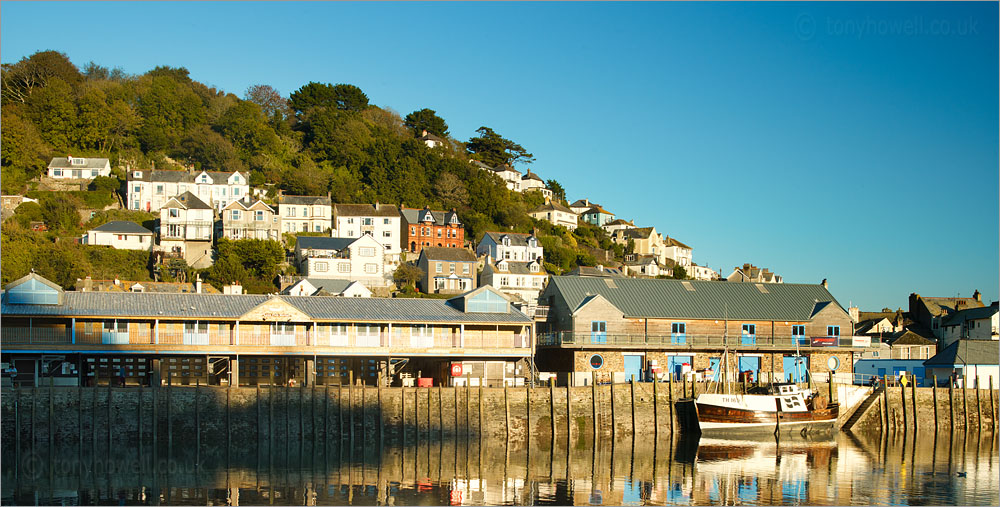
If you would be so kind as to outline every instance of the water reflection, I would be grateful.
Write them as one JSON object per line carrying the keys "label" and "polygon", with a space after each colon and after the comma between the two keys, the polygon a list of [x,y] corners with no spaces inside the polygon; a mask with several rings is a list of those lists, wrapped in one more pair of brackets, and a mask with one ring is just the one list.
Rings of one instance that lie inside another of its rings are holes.
{"label": "water reflection", "polygon": [[37,446],[23,450],[19,459],[4,451],[0,500],[4,504],[230,505],[529,505],[552,504],[596,505],[815,504],[993,505],[1000,504],[997,439],[990,433],[962,434],[898,434],[888,437],[839,434],[825,440],[738,440],[679,438],[601,440],[595,445],[584,437],[515,446],[502,441],[435,440],[405,447],[367,441],[365,445],[333,442],[317,446],[305,444],[275,445],[273,453],[201,451],[182,445],[169,452],[134,446]]}

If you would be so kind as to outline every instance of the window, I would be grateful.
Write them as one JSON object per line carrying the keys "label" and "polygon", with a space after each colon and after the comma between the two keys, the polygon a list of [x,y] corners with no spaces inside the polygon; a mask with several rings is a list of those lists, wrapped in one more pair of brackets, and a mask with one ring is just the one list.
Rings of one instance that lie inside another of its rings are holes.
{"label": "window", "polygon": [[383,223],[385,225],[389,225],[390,223],[390,219],[388,218],[384,218]]}
{"label": "window", "polygon": [[302,210],[302,217],[308,217],[309,215],[309,208],[307,207],[303,207]]}
{"label": "window", "polygon": [[343,273],[349,273],[350,271],[350,263],[348,262],[340,262],[342,263],[338,263],[338,272]]}
{"label": "window", "polygon": [[175,208],[170,208],[169,211],[169,217],[171,218],[175,218],[179,217],[179,209]]}
{"label": "window", "polygon": [[413,325],[411,328],[411,333],[410,347],[433,347],[433,329],[427,325]]}
{"label": "window", "polygon": [[437,231],[437,237],[440,238],[442,237],[442,231],[443,230],[439,229]]}
{"label": "window", "polygon": [[366,273],[371,274],[377,273],[378,269],[378,268],[377,264],[373,263],[366,263],[364,267]]}
{"label": "window", "polygon": [[470,268],[469,264],[463,264],[463,268],[462,270],[463,274],[468,275],[470,272]]}
{"label": "window", "polygon": [[416,227],[412,226],[410,228],[410,233],[411,235],[415,235],[416,233]]}
{"label": "window", "polygon": [[347,225],[348,223],[349,225],[354,223],[354,219],[352,218],[347,218],[346,221]]}
{"label": "window", "polygon": [[314,228],[314,232],[322,232],[321,227],[320,225],[315,225]]}
{"label": "window", "polygon": [[372,247],[361,247],[359,250],[359,255],[363,257],[374,257],[375,255],[375,249]]}
{"label": "window", "polygon": [[508,277],[504,276],[500,278],[500,285],[503,286],[507,286],[508,284]]}
{"label": "window", "polygon": [[293,207],[288,207],[286,216],[291,217],[296,217],[296,209]]}
{"label": "window", "polygon": [[121,235],[117,235],[117,240],[122,241],[125,239],[125,236]]}
{"label": "window", "polygon": [[840,335],[840,327],[838,326],[828,326],[827,329],[827,336],[834,337],[839,337]]}
{"label": "window", "polygon": [[156,195],[163,195],[164,193],[164,186],[162,185],[156,185]]}
{"label": "window", "polygon": [[254,220],[257,221],[264,221],[264,211],[260,210],[256,210],[255,213]]}
{"label": "window", "polygon": [[386,230],[388,231],[383,231],[383,237],[387,238],[391,238],[392,236],[392,235],[391,231]]}
{"label": "window", "polygon": [[805,325],[792,325],[792,336],[793,342],[797,342],[799,344],[806,344],[805,339]]}
{"label": "window", "polygon": [[436,262],[436,267],[435,269],[436,273],[442,273],[443,271],[443,263],[439,262],[437,264]]}
{"label": "window", "polygon": [[232,194],[234,197],[239,197],[240,195],[240,188],[237,187],[232,189]]}
{"label": "window", "polygon": [[231,215],[231,219],[235,221],[240,220],[241,216],[240,215],[240,211],[238,210],[232,210]]}
{"label": "window", "polygon": [[369,226],[373,225],[373,219],[369,217],[364,217],[366,218],[362,218],[362,225],[365,226]]}
{"label": "window", "polygon": [[72,165],[85,165],[86,163],[86,159],[80,158],[75,158],[71,160]]}
{"label": "window", "polygon": [[743,324],[742,326],[741,345],[755,345],[755,324]]}
{"label": "window", "polygon": [[139,185],[134,185],[133,189],[134,193],[140,193],[141,191],[141,186]]}
{"label": "window", "polygon": [[329,266],[328,262],[316,262],[315,267],[317,272],[327,272],[329,268]]}
{"label": "window", "polygon": [[674,322],[671,326],[671,343],[680,344],[686,343],[686,323],[680,322]]}
{"label": "window", "polygon": [[606,343],[607,338],[606,327],[606,321],[592,321],[591,343]]}
{"label": "window", "polygon": [[56,177],[62,177],[63,175],[63,170],[61,169],[54,169],[53,172],[53,176]]}
{"label": "window", "polygon": [[456,267],[455,263],[450,263],[449,267],[450,269],[450,273],[455,273],[456,271]]}

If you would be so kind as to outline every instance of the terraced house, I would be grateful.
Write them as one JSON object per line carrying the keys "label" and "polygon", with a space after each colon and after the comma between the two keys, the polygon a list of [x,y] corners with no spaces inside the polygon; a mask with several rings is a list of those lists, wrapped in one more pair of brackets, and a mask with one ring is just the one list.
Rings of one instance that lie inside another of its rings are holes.
{"label": "terraced house", "polygon": [[129,172],[126,190],[129,209],[156,212],[173,197],[189,191],[215,210],[220,211],[233,201],[247,198],[250,192],[247,177],[237,171],[232,172],[210,171],[193,171],[134,170]]}
{"label": "terraced house", "polygon": [[823,284],[761,284],[634,278],[616,278],[553,276],[539,298],[539,335],[537,363],[542,371],[571,372],[575,382],[581,383],[595,372],[602,378],[645,378],[657,370],[677,378],[689,370],[699,370],[718,380],[723,352],[729,350],[728,378],[735,379],[735,372],[751,372],[754,380],[783,379],[804,380],[806,369],[816,378],[829,378],[828,359],[835,356],[838,360],[837,379],[850,384],[851,365],[871,344],[871,337],[854,337],[851,318]]}
{"label": "terraced house", "polygon": [[527,374],[532,347],[532,322],[520,312],[511,309],[505,296],[487,287],[445,300],[216,294],[64,291],[57,285],[33,273],[6,286],[0,298],[2,361],[16,365],[19,385],[95,385],[116,382],[123,373],[127,384],[157,385],[162,383],[228,385],[342,385],[352,376],[369,385],[399,385],[406,379],[426,378],[435,385],[451,385],[454,365],[491,385],[513,384]]}

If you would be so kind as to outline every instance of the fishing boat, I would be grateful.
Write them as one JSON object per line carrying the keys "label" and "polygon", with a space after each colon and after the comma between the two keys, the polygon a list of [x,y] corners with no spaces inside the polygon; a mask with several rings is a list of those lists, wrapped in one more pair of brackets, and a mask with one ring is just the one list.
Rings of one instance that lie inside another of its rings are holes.
{"label": "fishing boat", "polygon": [[[839,404],[830,402],[826,397],[809,389],[802,389],[794,382],[781,382],[748,388],[742,393],[703,393],[692,399],[681,400],[682,406],[678,406],[682,429],[712,436],[731,436],[735,434],[767,432],[771,433],[786,432],[802,433],[828,431],[833,428],[839,414]],[[729,382],[722,382],[727,389]],[[725,358],[722,362],[725,373]]]}

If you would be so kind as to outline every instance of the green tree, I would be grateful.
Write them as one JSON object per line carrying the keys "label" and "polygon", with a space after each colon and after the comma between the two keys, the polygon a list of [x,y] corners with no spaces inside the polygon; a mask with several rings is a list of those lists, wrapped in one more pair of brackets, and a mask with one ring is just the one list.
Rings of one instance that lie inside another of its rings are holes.
{"label": "green tree", "polygon": [[4,194],[20,194],[27,180],[35,177],[44,172],[50,153],[50,148],[42,139],[33,123],[22,117],[17,113],[17,108],[11,106],[2,108],[0,136],[0,177]]}
{"label": "green tree", "polygon": [[5,106],[9,103],[26,103],[31,95],[37,90],[45,88],[52,79],[59,79],[71,87],[79,83],[82,79],[79,69],[73,65],[64,53],[49,50],[37,52],[26,58],[22,58],[17,64],[3,64],[1,73],[2,79],[2,99]]}
{"label": "green tree", "polygon": [[467,151],[476,159],[488,165],[495,167],[503,164],[512,165],[516,163],[528,164],[534,161],[533,155],[529,153],[520,145],[503,137],[488,127],[482,126],[476,131],[479,135],[470,139],[466,144]]}
{"label": "green tree", "polygon": [[400,288],[405,287],[415,287],[415,284],[422,279],[424,275],[424,271],[415,265],[408,263],[401,263],[396,269],[393,274],[393,280]]}
{"label": "green tree", "polygon": [[277,136],[268,124],[259,106],[252,102],[246,101],[241,101],[224,112],[219,121],[218,126],[223,136],[230,141],[233,145],[242,155],[244,160],[248,160],[252,155],[264,152],[272,152],[276,150],[279,142]]}
{"label": "green tree", "polygon": [[202,100],[189,86],[176,80],[177,72],[152,72],[140,80],[138,86],[138,110],[144,120],[138,132],[138,140],[146,152],[175,148],[187,131],[205,121],[206,111]]}
{"label": "green tree", "polygon": [[30,114],[30,118],[37,127],[41,136],[44,140],[58,149],[68,149],[72,147],[76,138],[77,116],[77,109],[73,99],[73,91],[69,84],[56,77],[49,80],[48,85],[34,92],[28,102]]}
{"label": "green tree", "polygon": [[360,111],[368,107],[368,98],[361,89],[353,85],[345,84],[332,85],[311,82],[291,94],[288,103],[289,107],[299,115],[317,107],[328,107],[348,111]]}
{"label": "green tree", "polygon": [[249,86],[244,95],[244,99],[258,105],[265,116],[272,121],[283,121],[290,113],[288,99],[284,98],[278,91],[269,85],[259,84]]}
{"label": "green tree", "polygon": [[425,130],[430,133],[444,138],[448,133],[448,126],[444,120],[438,116],[434,110],[426,108],[412,112],[404,118],[404,125],[411,130],[414,135],[419,136]]}
{"label": "green tree", "polygon": [[236,149],[229,141],[206,125],[200,125],[194,129],[179,142],[179,148],[174,150],[173,154],[189,163],[194,163],[197,167],[213,170],[245,170],[245,165]]}
{"label": "green tree", "polygon": [[673,273],[672,277],[675,279],[687,279],[687,273],[685,267],[676,264],[673,268]]}
{"label": "green tree", "polygon": [[561,184],[557,181],[553,179],[546,180],[546,188],[552,191],[553,195],[553,198],[559,201],[566,201],[566,195],[565,190]]}

